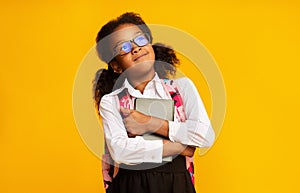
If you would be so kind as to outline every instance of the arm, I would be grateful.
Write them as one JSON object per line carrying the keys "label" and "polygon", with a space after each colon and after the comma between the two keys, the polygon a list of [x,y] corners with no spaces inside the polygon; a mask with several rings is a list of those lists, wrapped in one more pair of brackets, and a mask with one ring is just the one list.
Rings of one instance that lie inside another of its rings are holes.
{"label": "arm", "polygon": [[162,162],[163,144],[162,140],[145,141],[142,137],[138,136],[134,138],[129,138],[126,130],[122,121],[122,118],[118,110],[117,101],[113,95],[104,95],[101,100],[99,109],[102,121],[106,143],[110,153],[114,161],[118,163],[131,164],[138,164],[144,162],[149,162],[158,163]]}
{"label": "arm", "polygon": [[116,102],[113,96],[105,95],[102,99],[100,103],[100,113],[102,120],[106,142],[109,149],[111,155],[115,162],[119,163],[130,164],[138,164],[144,162],[149,162],[158,163],[162,162],[162,157],[172,155],[178,154],[186,147],[177,142],[166,141],[158,140],[144,140],[141,136],[137,136],[134,138],[129,138],[126,130],[122,121],[120,114],[117,109]]}
{"label": "arm", "polygon": [[212,128],[207,114],[205,108],[196,88],[193,83],[189,79],[185,78],[177,79],[177,83],[182,90],[180,90],[183,100],[187,120],[183,122],[166,121],[158,118],[145,115],[134,110],[121,109],[124,114],[128,115],[124,120],[125,125],[129,134],[134,136],[143,134],[147,132],[151,132],[156,133],[169,138],[172,141],[191,146],[202,147],[208,147],[212,145],[215,137],[214,132]]}
{"label": "arm", "polygon": [[171,141],[175,141],[184,144],[199,147],[208,147],[212,146],[215,138],[215,134],[213,130],[208,116],[201,98],[195,86],[191,80],[187,78],[181,78],[176,80],[177,85],[183,100],[184,107],[186,115],[186,122],[177,122],[169,121],[169,137]]}
{"label": "arm", "polygon": [[194,155],[195,147],[183,145],[183,144],[177,142],[173,142],[169,140],[163,140],[164,146],[163,151],[163,155],[165,156],[176,155],[180,154],[180,155],[192,157]]}
{"label": "arm", "polygon": [[[123,119],[123,121],[128,133],[128,136],[133,137],[135,137],[141,135],[148,132],[155,133],[168,138],[169,129],[168,122],[169,121],[158,118],[146,115],[135,110],[131,110],[121,107],[121,112],[126,118]],[[180,154],[186,156],[192,157],[194,153],[196,147],[184,145],[178,142],[173,142],[169,140],[163,140],[164,145],[163,156],[167,156],[171,155]]]}

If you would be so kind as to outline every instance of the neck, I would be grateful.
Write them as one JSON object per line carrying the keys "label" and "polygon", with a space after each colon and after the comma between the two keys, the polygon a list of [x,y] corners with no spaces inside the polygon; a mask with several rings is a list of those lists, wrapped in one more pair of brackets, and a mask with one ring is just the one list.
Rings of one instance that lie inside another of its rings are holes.
{"label": "neck", "polygon": [[154,74],[149,74],[149,76],[139,77],[141,78],[130,79],[129,82],[134,88],[138,90],[142,93],[143,93],[146,86],[154,77],[156,75],[153,73]]}

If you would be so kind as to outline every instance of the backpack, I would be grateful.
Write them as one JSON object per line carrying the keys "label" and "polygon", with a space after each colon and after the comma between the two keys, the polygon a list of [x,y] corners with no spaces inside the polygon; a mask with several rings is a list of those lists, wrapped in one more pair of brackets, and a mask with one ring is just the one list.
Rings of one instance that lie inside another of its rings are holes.
{"label": "backpack", "polygon": [[[186,118],[184,110],[183,101],[176,84],[175,81],[168,79],[161,79],[162,83],[163,86],[166,92],[170,94],[171,97],[173,101],[174,99],[175,110],[175,114],[177,118],[181,122],[185,122]],[[102,157],[102,172],[104,183],[104,188],[107,190],[111,184],[113,179],[116,175],[118,171],[118,165],[114,163],[114,162],[111,157],[106,144],[105,142],[105,151]],[[122,106],[129,109],[133,109],[133,104],[132,99],[127,90],[128,89],[125,89],[117,95],[117,99],[119,100],[120,107]],[[191,177],[192,182],[194,185],[194,169],[193,158],[191,157],[187,157],[186,155],[186,167]]]}

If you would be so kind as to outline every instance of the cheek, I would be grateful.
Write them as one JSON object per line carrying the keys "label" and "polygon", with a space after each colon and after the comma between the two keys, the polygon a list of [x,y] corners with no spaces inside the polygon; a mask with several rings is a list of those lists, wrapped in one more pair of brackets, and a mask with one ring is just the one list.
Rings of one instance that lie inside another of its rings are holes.
{"label": "cheek", "polygon": [[120,67],[124,70],[125,70],[131,66],[132,62],[130,57],[129,54],[124,56],[123,56],[120,58],[119,58],[118,62]]}
{"label": "cheek", "polygon": [[151,45],[149,45],[149,49],[148,50],[150,59],[155,60],[155,54],[153,49]]}

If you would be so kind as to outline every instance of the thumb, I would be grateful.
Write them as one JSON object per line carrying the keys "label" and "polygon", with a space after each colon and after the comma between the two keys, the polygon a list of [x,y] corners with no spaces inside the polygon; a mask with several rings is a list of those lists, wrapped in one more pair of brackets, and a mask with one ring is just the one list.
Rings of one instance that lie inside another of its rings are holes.
{"label": "thumb", "polygon": [[121,113],[125,116],[129,115],[130,113],[130,109],[128,109],[124,107],[121,106],[120,109]]}

